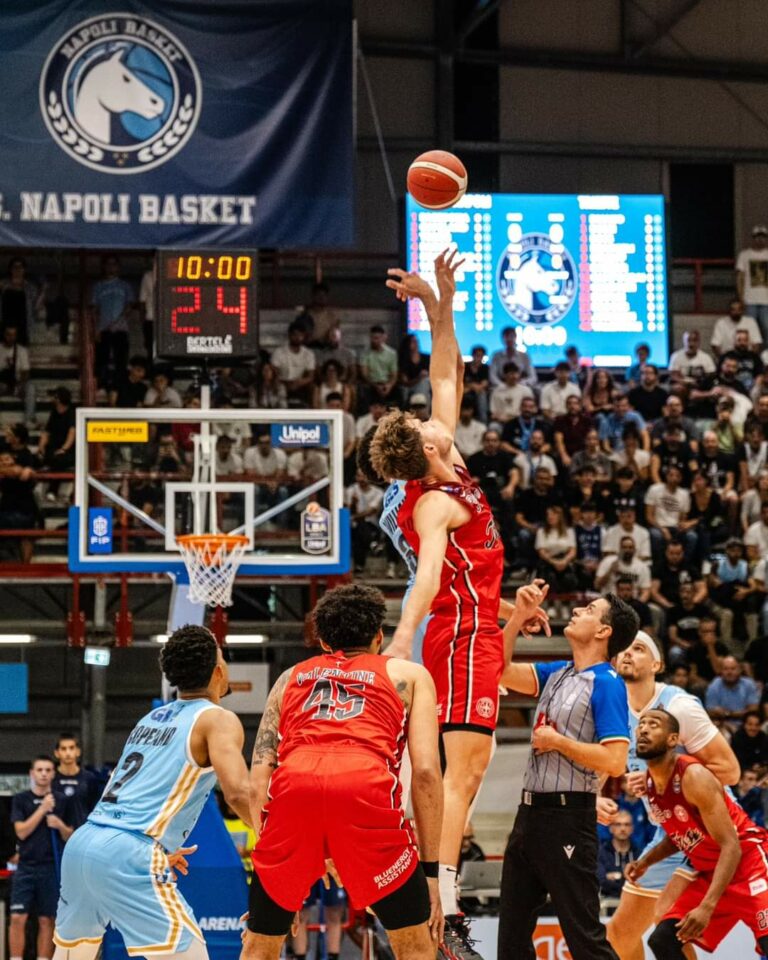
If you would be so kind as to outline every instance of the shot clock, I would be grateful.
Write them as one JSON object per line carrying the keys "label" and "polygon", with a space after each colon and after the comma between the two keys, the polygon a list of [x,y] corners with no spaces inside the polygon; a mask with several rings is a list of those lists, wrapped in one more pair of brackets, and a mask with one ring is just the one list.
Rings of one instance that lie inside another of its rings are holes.
{"label": "shot clock", "polygon": [[164,358],[246,359],[257,355],[257,252],[253,250],[230,250],[226,252],[207,250],[160,250],[157,254],[157,302],[156,321],[157,357]]}

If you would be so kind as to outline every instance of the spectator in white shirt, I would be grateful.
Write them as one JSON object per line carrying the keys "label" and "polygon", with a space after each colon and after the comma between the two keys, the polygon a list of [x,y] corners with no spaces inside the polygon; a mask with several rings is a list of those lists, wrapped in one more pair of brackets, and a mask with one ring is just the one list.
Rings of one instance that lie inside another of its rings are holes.
{"label": "spectator in white shirt", "polygon": [[511,362],[516,364],[520,372],[521,382],[534,387],[537,383],[537,374],[528,354],[516,349],[516,328],[508,326],[502,329],[501,334],[505,349],[492,353],[489,370],[490,387],[500,386],[504,379],[504,368],[506,364]]}
{"label": "spectator in white shirt", "polygon": [[465,460],[482,449],[482,439],[487,428],[485,424],[475,418],[475,402],[473,397],[469,396],[462,400],[459,419],[455,429],[454,442],[459,452]]}
{"label": "spectator in white shirt", "polygon": [[216,442],[216,457],[215,466],[216,476],[226,476],[232,474],[239,474],[243,472],[243,459],[238,453],[233,450],[234,442],[232,438],[227,435],[218,435]]}
{"label": "spectator in white shirt", "polygon": [[[698,329],[685,330],[682,337],[683,347],[673,352],[669,360],[668,371],[672,380],[681,380],[689,385],[694,383],[707,374],[714,374],[716,369],[714,360],[710,354],[700,349],[701,335]],[[729,318],[724,318],[730,323]]]}
{"label": "spectator in white shirt", "polygon": [[540,407],[543,415],[549,419],[566,414],[566,401],[570,396],[581,397],[581,390],[576,384],[570,381],[570,369],[567,362],[561,361],[555,367],[555,379],[542,388],[540,402]]}
{"label": "spectator in white shirt", "polygon": [[548,469],[553,477],[557,476],[558,470],[554,459],[544,452],[545,445],[545,438],[542,430],[534,430],[531,434],[528,451],[517,454],[514,458],[514,463],[520,474],[520,489],[529,489],[536,470],[543,468]]}
{"label": "spectator in white shirt", "polygon": [[752,231],[752,240],[750,246],[739,253],[736,262],[736,283],[739,296],[746,306],[749,313],[757,319],[762,333],[762,340],[768,344],[768,228],[764,225],[755,225]]}
{"label": "spectator in white shirt", "polygon": [[768,556],[768,502],[764,502],[761,507],[761,515],[760,520],[750,525],[744,537],[744,541],[747,551],[747,558],[751,564]]}
{"label": "spectator in white shirt", "polygon": [[285,388],[289,406],[296,407],[308,406],[311,400],[311,394],[316,365],[315,354],[305,346],[305,332],[301,325],[294,323],[288,327],[288,344],[279,347],[274,350],[271,357],[271,365],[275,368],[278,378]]}
{"label": "spectator in white shirt", "polygon": [[9,324],[3,328],[2,340],[0,344],[0,395],[10,395],[19,397],[23,401],[25,422],[29,427],[35,424],[36,403],[35,391],[30,380],[30,363],[28,349],[18,342],[18,332],[16,327]]}
{"label": "spectator in white shirt", "polygon": [[379,487],[373,486],[363,472],[358,471],[355,482],[345,490],[345,505],[350,509],[352,551],[355,573],[364,572],[366,558],[375,542],[382,537],[378,522],[383,500],[383,492]]}
{"label": "spectator in white shirt", "polygon": [[327,394],[325,401],[325,409],[342,411],[343,422],[342,431],[344,467],[344,481],[354,478],[356,471],[356,430],[354,417],[348,412],[343,410],[343,400],[341,392]]}
{"label": "spectator in white shirt", "polygon": [[365,435],[372,426],[376,424],[386,412],[385,401],[373,398],[369,405],[369,412],[357,418],[355,428],[358,441],[362,440]]}
{"label": "spectator in white shirt", "polygon": [[618,523],[608,528],[603,543],[603,554],[618,554],[623,536],[631,536],[636,549],[636,555],[640,560],[651,560],[651,545],[650,536],[646,528],[637,524],[635,509],[627,505],[620,505],[617,512]]}
{"label": "spectator in white shirt", "polygon": [[[287,456],[283,450],[273,448],[268,430],[258,436],[255,444],[246,450],[243,457],[243,471],[255,475],[255,511],[257,515],[285,500],[288,496],[288,489],[284,481],[287,465]],[[274,519],[281,524],[288,521],[284,512],[279,512]]]}
{"label": "spectator in white shirt", "polygon": [[744,305],[738,297],[730,302],[728,315],[722,316],[715,323],[710,343],[710,347],[717,358],[733,350],[735,345],[735,335],[737,330],[746,330],[749,334],[751,349],[759,349],[763,339],[755,318],[744,313]]}
{"label": "spectator in white shirt", "polygon": [[504,365],[503,372],[504,384],[492,388],[490,396],[490,413],[492,426],[500,431],[503,425],[519,415],[522,401],[525,398],[536,399],[530,386],[520,382],[520,369],[515,362],[509,362]]}
{"label": "spectator in white shirt", "polygon": [[143,407],[168,408],[179,408],[183,406],[180,394],[173,388],[170,374],[166,368],[159,368],[154,371],[152,378],[152,385],[147,389],[143,403]]}
{"label": "spectator in white shirt", "polygon": [[740,489],[743,494],[754,487],[760,474],[764,471],[768,462],[768,441],[763,439],[763,431],[759,424],[754,423],[750,425],[746,431],[745,441],[737,452],[740,474]]}
{"label": "spectator in white shirt", "polygon": [[697,546],[697,539],[692,523],[687,521],[687,516],[690,511],[691,500],[689,491],[680,487],[682,472],[679,466],[674,463],[667,464],[665,481],[652,484],[645,497],[646,517],[651,537],[653,558],[660,563],[667,543],[676,538],[683,543],[686,561],[691,562]]}
{"label": "spectator in white shirt", "polygon": [[620,577],[629,577],[633,583],[633,598],[647,604],[650,595],[651,581],[651,570],[648,562],[639,559],[636,555],[636,548],[632,536],[622,536],[620,543],[620,553],[605,556],[598,567],[595,578],[595,588],[599,591],[615,591],[617,582]]}
{"label": "spectator in white shirt", "polygon": [[156,277],[156,262],[153,262],[153,266],[143,274],[140,284],[139,299],[142,315],[142,331],[145,350],[147,357],[152,358],[154,351],[155,293]]}

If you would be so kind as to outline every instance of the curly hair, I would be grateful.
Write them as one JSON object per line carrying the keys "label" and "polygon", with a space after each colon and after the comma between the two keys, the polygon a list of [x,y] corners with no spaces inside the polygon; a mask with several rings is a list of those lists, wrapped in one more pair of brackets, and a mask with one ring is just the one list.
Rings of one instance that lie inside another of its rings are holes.
{"label": "curly hair", "polygon": [[623,601],[613,593],[607,593],[604,597],[608,604],[608,609],[601,619],[601,622],[611,626],[611,633],[608,644],[608,656],[609,660],[628,647],[634,640],[640,627],[639,616],[631,606]]}
{"label": "curly hair", "polygon": [[328,646],[334,650],[345,650],[370,645],[383,625],[386,613],[385,596],[377,589],[358,582],[337,587],[325,594],[314,609],[313,622],[318,637]]}
{"label": "curly hair", "polygon": [[379,485],[385,482],[379,474],[375,471],[371,462],[370,451],[371,444],[379,425],[372,425],[366,432],[359,444],[356,456],[356,465],[358,470],[363,473],[370,482],[374,484]]}
{"label": "curly hair", "polygon": [[428,472],[428,464],[420,432],[408,423],[409,416],[400,410],[394,409],[379,420],[376,431],[370,446],[370,460],[374,470],[382,477],[389,479],[411,480],[423,478]]}
{"label": "curly hair", "polygon": [[162,671],[169,683],[181,691],[199,690],[208,686],[217,661],[218,645],[212,633],[203,626],[187,624],[174,631],[162,648],[159,659]]}

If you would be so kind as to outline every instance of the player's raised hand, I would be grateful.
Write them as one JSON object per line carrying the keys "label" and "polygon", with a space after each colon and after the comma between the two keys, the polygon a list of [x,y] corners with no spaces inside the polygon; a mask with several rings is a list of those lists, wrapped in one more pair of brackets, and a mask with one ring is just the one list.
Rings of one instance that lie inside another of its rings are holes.
{"label": "player's raised hand", "polygon": [[439,254],[434,263],[436,281],[441,300],[453,297],[456,288],[455,275],[457,271],[465,262],[465,258],[458,259],[458,249],[447,248]]}
{"label": "player's raised hand", "polygon": [[437,300],[434,290],[420,275],[414,272],[408,272],[399,268],[389,268],[387,272],[389,277],[386,282],[386,286],[394,291],[399,300],[404,301],[414,297],[421,299],[425,306],[435,304]]}

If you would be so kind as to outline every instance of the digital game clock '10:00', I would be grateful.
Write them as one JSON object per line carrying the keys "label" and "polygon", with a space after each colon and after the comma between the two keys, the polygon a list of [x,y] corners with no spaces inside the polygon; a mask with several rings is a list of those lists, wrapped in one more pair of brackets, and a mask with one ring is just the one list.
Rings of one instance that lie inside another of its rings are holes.
{"label": "digital game clock '10:00'", "polygon": [[158,358],[213,357],[247,358],[258,355],[256,251],[198,251],[194,252],[162,250],[157,254],[157,354]]}

